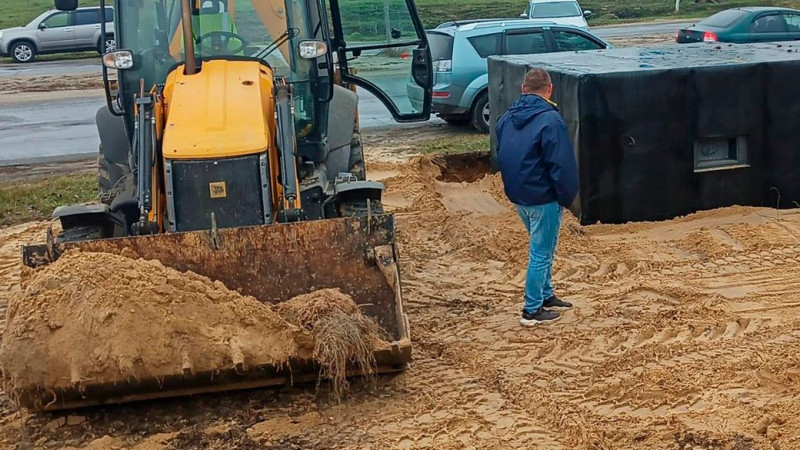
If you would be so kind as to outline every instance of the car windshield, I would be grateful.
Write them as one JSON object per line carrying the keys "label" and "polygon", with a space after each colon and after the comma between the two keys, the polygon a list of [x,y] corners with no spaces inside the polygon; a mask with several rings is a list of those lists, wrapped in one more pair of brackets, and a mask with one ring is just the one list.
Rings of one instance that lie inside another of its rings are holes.
{"label": "car windshield", "polygon": [[581,10],[577,2],[573,1],[565,1],[561,2],[552,2],[536,3],[532,4],[530,16],[532,18],[552,18],[573,17],[582,15]]}
{"label": "car windshield", "polygon": [[726,28],[732,25],[749,14],[746,11],[735,9],[720,12],[709,17],[699,22],[698,25],[720,28]]}

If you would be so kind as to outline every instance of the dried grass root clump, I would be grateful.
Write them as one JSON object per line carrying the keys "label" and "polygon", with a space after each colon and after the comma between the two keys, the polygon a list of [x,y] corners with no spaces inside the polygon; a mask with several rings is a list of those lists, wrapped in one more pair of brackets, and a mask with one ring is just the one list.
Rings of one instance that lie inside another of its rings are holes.
{"label": "dried grass root clump", "polygon": [[381,343],[385,343],[382,338],[382,330],[372,318],[365,316],[351,298],[336,289],[325,289],[296,297],[280,305],[278,309],[279,314],[290,323],[306,330],[311,334],[313,341],[313,359],[321,365],[320,379],[327,378],[331,380],[333,395],[338,399],[350,387],[346,377],[348,367],[354,367],[360,372],[369,376],[374,375],[376,363],[373,352]]}

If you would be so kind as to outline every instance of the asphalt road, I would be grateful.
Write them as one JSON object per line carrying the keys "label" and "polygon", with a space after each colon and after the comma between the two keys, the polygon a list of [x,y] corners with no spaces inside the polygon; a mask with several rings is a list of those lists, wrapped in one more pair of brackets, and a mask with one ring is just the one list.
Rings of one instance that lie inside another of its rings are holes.
{"label": "asphalt road", "polygon": [[51,160],[56,157],[66,158],[85,157],[87,153],[97,153],[99,140],[94,122],[95,113],[104,100],[101,96],[93,95],[88,97],[57,100],[0,104],[0,166]]}
{"label": "asphalt road", "polygon": [[[86,97],[68,98],[52,100],[0,104],[0,166],[4,166],[61,160],[71,160],[82,159],[96,155],[99,142],[94,119],[96,112],[106,101],[100,94],[92,94]],[[411,124],[399,125],[393,120],[383,104],[375,97],[362,91],[359,104],[361,126],[366,129],[388,126],[420,126],[420,124]],[[440,122],[438,118],[425,123]]]}
{"label": "asphalt road", "polygon": [[598,27],[591,29],[591,32],[602,38],[619,37],[629,37],[647,35],[674,34],[679,29],[688,27],[697,22],[669,22],[645,24],[637,24],[607,27]]}
{"label": "asphalt road", "polygon": [[68,75],[101,73],[100,58],[85,58],[83,59],[49,61],[35,62],[26,64],[4,63],[0,64],[0,77],[18,77],[39,76]]}
{"label": "asphalt road", "polygon": [[[74,94],[68,98],[0,103],[0,166],[65,159],[76,159],[95,154],[99,141],[94,124],[95,111],[105,102],[98,93],[76,98]],[[0,77],[25,77],[100,73],[100,63],[98,57],[75,60],[51,61],[23,64],[0,64]],[[667,34],[689,24],[672,22],[595,28],[593,32],[602,37],[618,37],[642,35]],[[363,91],[359,106],[362,127],[369,128],[388,126],[398,126],[381,102]],[[398,79],[396,85],[391,90],[393,95],[405,96],[405,80]],[[403,126],[420,126],[418,123]]]}

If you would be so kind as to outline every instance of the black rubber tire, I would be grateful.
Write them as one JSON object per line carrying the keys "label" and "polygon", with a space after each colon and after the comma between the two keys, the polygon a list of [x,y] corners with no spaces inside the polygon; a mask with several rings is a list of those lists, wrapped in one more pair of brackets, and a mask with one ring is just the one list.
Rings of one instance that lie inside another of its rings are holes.
{"label": "black rubber tire", "polygon": [[357,138],[352,141],[350,149],[349,170],[360,182],[366,180],[366,171],[364,161],[364,156],[362,142],[361,142],[360,133]]}
{"label": "black rubber tire", "polygon": [[470,116],[466,115],[456,115],[452,116],[441,116],[441,119],[447,123],[452,126],[465,126],[470,124],[472,120]]}
{"label": "black rubber tire", "polygon": [[100,55],[103,55],[109,48],[109,43],[111,43],[112,44],[114,49],[116,49],[115,39],[113,35],[110,35],[106,37],[106,44],[104,45],[102,44],[104,43],[99,40],[98,39],[97,46],[97,50]]}
{"label": "black rubber tire", "polygon": [[[339,212],[341,217],[357,217],[359,218],[368,216],[367,200],[360,200],[356,201],[351,201],[343,203],[339,206]],[[370,200],[369,203],[370,215],[374,216],[384,214],[384,210],[381,201],[377,200]]]}
{"label": "black rubber tire", "polygon": [[56,243],[73,242],[91,240],[103,238],[103,227],[99,225],[95,225],[93,226],[80,226],[61,231],[57,236],[55,240]]}
{"label": "black rubber tire", "polygon": [[112,189],[120,179],[132,172],[127,164],[121,164],[113,162],[105,158],[104,149],[102,145],[100,145],[98,151],[98,184],[101,197]]}
{"label": "black rubber tire", "polygon": [[[9,49],[9,53],[13,61],[20,63],[27,63],[31,62],[35,59],[37,54],[37,50],[35,45],[28,41],[18,41],[12,45]],[[17,50],[24,45],[29,51],[30,57],[27,59],[19,59],[17,55]]]}
{"label": "black rubber tire", "polygon": [[479,131],[483,133],[489,133],[490,129],[490,125],[488,121],[484,116],[484,110],[488,105],[489,98],[488,96],[488,92],[483,92],[477,99],[471,113],[471,121],[473,126]]}
{"label": "black rubber tire", "polygon": [[113,187],[108,170],[108,161],[104,159],[103,153],[103,149],[102,144],[99,148],[98,165],[98,180],[99,190],[101,195],[107,193]]}

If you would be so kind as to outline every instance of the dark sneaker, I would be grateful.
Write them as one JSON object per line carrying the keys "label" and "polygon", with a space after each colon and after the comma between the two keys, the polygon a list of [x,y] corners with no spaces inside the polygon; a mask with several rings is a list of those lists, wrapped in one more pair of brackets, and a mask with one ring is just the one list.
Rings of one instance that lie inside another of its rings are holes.
{"label": "dark sneaker", "polygon": [[553,296],[548,299],[544,301],[543,306],[545,308],[560,309],[569,309],[573,307],[571,303],[564,301],[560,299],[555,296]]}
{"label": "dark sneaker", "polygon": [[543,323],[554,322],[560,318],[560,314],[552,311],[548,311],[543,308],[539,308],[535,313],[531,314],[524,311],[520,320],[520,325],[527,327],[532,327]]}

